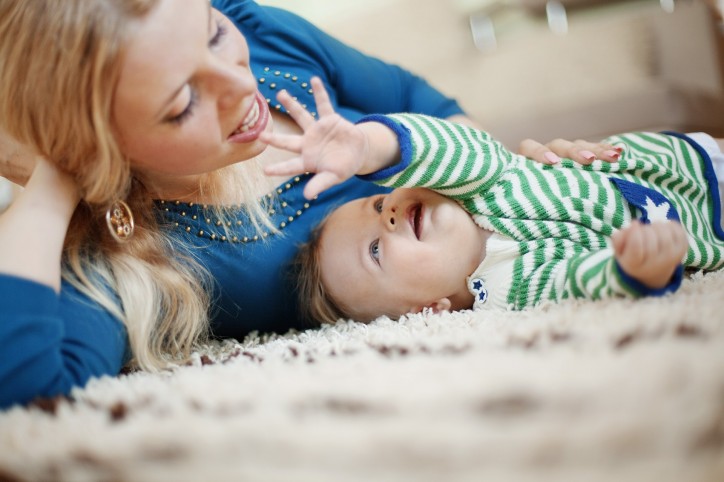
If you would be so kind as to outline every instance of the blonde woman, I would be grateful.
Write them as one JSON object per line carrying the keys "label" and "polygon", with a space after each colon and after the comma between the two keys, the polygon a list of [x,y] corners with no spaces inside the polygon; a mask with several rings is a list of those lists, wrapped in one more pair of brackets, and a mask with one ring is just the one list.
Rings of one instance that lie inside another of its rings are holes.
{"label": "blonde woman", "polygon": [[[365,56],[331,38],[298,17],[281,10],[261,7],[252,1],[160,0],[0,0],[0,127],[7,142],[0,143],[1,173],[27,186],[0,220],[0,407],[70,392],[94,376],[117,373],[125,363],[155,371],[172,360],[183,361],[206,336],[241,337],[252,330],[279,331],[301,327],[283,269],[317,222],[336,205],[381,189],[351,180],[310,202],[301,195],[307,178],[263,178],[259,167],[286,160],[290,154],[268,147],[258,139],[262,132],[299,133],[299,128],[272,99],[284,87],[316,114],[308,78],[318,74],[329,88],[336,111],[352,121],[369,112],[414,111],[468,122],[459,106],[407,71]],[[556,154],[581,157],[610,155],[606,146],[558,142]],[[556,155],[547,147],[530,141],[525,152],[543,162]]]}

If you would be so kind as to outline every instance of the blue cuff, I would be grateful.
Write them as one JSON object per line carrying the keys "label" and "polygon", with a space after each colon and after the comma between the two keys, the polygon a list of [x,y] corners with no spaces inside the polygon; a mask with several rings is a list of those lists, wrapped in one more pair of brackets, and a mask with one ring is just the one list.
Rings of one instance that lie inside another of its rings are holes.
{"label": "blue cuff", "polygon": [[615,261],[616,268],[619,276],[623,283],[629,287],[637,294],[641,296],[650,296],[659,297],[678,290],[683,280],[684,268],[682,264],[678,266],[671,279],[667,285],[661,288],[651,288],[632,277],[623,270],[618,261]]}
{"label": "blue cuff", "polygon": [[411,138],[411,133],[407,127],[387,116],[376,114],[362,117],[356,124],[368,122],[377,122],[382,124],[391,129],[397,137],[401,153],[401,159],[399,163],[371,173],[363,175],[358,175],[357,177],[364,180],[373,182],[382,181],[405,170],[411,164],[413,150]]}

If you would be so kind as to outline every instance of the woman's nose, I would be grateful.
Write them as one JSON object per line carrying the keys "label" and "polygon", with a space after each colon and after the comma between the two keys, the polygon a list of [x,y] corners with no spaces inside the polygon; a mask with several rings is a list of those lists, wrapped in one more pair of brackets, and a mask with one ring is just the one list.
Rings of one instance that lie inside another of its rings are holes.
{"label": "woman's nose", "polygon": [[246,66],[233,65],[219,60],[214,71],[214,83],[218,91],[218,104],[220,110],[237,109],[242,99],[254,93],[257,87],[255,79],[250,70]]}

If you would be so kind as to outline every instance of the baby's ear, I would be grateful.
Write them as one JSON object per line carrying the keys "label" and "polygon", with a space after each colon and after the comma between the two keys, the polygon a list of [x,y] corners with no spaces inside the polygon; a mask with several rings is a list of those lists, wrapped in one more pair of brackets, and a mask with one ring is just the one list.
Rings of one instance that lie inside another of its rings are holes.
{"label": "baby's ear", "polygon": [[418,307],[411,311],[415,313],[425,312],[427,310],[431,310],[433,314],[445,311],[449,311],[451,307],[451,303],[449,298],[442,298],[438,300],[425,306]]}

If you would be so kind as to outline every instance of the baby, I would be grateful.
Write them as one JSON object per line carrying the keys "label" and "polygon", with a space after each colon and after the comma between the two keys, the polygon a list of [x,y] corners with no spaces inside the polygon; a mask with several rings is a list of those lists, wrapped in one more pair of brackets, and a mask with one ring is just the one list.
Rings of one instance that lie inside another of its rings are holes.
{"label": "baby", "polygon": [[406,114],[368,116],[355,125],[333,113],[321,83],[313,83],[320,120],[316,121],[284,93],[278,98],[305,131],[301,136],[267,135],[264,141],[298,153],[299,158],[267,168],[267,174],[282,175],[316,172],[304,191],[309,198],[353,175],[396,189],[389,194],[351,201],[330,214],[298,256],[301,305],[315,322],[333,322],[342,317],[365,322],[384,315],[394,318],[421,310],[523,309],[547,300],[574,298],[598,299],[613,296],[659,296],[678,289],[683,276],[683,266],[701,269],[719,269],[724,263],[724,234],[721,223],[720,192],[714,170],[723,163],[722,142],[700,133],[692,137],[675,134],[627,133],[607,140],[623,152],[618,162],[581,165],[565,159],[557,165],[541,165],[511,152],[485,132],[425,116]]}

